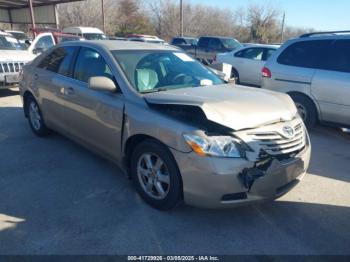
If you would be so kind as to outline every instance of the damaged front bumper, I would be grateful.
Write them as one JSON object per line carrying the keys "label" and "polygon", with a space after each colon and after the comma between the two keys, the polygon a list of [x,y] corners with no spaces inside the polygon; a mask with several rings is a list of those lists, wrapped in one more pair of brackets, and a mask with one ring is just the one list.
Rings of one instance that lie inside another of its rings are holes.
{"label": "damaged front bumper", "polygon": [[264,163],[253,162],[243,159],[230,159],[201,157],[194,153],[182,153],[172,150],[174,156],[178,164],[182,176],[183,184],[184,202],[190,205],[206,208],[220,208],[231,207],[244,204],[249,202],[275,199],[290,191],[305,175],[309,165],[311,148],[309,140],[303,150],[292,157],[282,160],[272,157],[265,159]]}

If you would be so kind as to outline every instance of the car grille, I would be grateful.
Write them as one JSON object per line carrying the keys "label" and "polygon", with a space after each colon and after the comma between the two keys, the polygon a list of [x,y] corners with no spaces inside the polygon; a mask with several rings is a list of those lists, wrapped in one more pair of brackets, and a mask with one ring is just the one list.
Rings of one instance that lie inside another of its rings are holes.
{"label": "car grille", "polygon": [[260,146],[267,154],[275,156],[280,155],[293,153],[301,150],[305,147],[306,141],[306,136],[303,125],[300,123],[293,127],[294,131],[294,134],[292,138],[287,138],[281,133],[274,131],[269,132],[269,131],[249,133],[249,134],[254,141],[258,142]]}
{"label": "car grille", "polygon": [[24,65],[26,63],[22,62],[9,62],[7,63],[4,62],[0,63],[0,73],[15,73],[20,71]]}

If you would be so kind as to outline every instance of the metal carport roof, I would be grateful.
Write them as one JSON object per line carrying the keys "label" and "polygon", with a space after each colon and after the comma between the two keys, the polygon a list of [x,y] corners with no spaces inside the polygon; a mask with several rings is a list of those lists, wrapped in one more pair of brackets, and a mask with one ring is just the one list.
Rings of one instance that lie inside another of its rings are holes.
{"label": "metal carport roof", "polygon": [[82,1],[80,0],[34,0],[0,0],[0,9],[12,9],[29,8],[30,6],[30,2],[31,2],[33,7],[43,6],[59,4],[64,3],[72,2],[77,1]]}
{"label": "metal carport roof", "polygon": [[57,14],[56,5],[69,2],[84,1],[82,0],[0,0],[0,22],[12,24],[31,24],[34,29],[36,24],[57,24],[58,19]]}

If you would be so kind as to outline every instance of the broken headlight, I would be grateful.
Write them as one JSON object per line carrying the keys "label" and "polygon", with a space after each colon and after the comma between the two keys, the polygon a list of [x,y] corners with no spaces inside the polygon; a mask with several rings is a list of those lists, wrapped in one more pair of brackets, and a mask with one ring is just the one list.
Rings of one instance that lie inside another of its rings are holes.
{"label": "broken headlight", "polygon": [[241,143],[238,139],[230,136],[211,136],[203,137],[195,135],[183,134],[186,141],[197,154],[201,156],[206,156],[228,158],[240,158],[245,157],[245,152]]}

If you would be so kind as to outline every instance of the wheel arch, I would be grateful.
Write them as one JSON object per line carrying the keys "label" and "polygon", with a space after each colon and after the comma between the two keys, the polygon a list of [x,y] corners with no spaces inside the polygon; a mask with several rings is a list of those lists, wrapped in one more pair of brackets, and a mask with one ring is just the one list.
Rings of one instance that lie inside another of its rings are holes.
{"label": "wheel arch", "polygon": [[26,90],[23,95],[23,106],[24,114],[27,119],[28,115],[28,109],[27,105],[28,101],[28,98],[32,97],[34,100],[35,98],[34,96],[30,91]]}
{"label": "wheel arch", "polygon": [[136,134],[129,137],[124,144],[123,150],[124,158],[124,163],[129,170],[130,166],[130,162],[132,153],[134,149],[138,145],[143,142],[147,140],[152,140],[158,143],[167,148],[169,147],[156,138],[155,137],[143,134]]}
{"label": "wheel arch", "polygon": [[294,97],[292,96],[301,96],[305,98],[311,103],[313,104],[316,110],[317,115],[317,119],[318,121],[321,120],[321,115],[320,111],[321,113],[319,106],[313,98],[306,94],[302,92],[295,91],[291,91],[286,93],[292,98]]}
{"label": "wheel arch", "polygon": [[237,74],[237,75],[239,79],[239,71],[233,66],[232,65],[231,73],[234,72]]}
{"label": "wheel arch", "polygon": [[178,166],[178,164],[174,156],[168,146],[158,139],[152,136],[147,135],[143,134],[137,134],[130,136],[126,141],[123,148],[123,155],[124,155],[123,159],[124,165],[130,177],[130,171],[131,159],[133,151],[139,144],[147,140],[151,140],[168,149],[168,151],[175,162],[180,175],[181,188],[182,187],[183,189],[183,184],[181,172]]}

